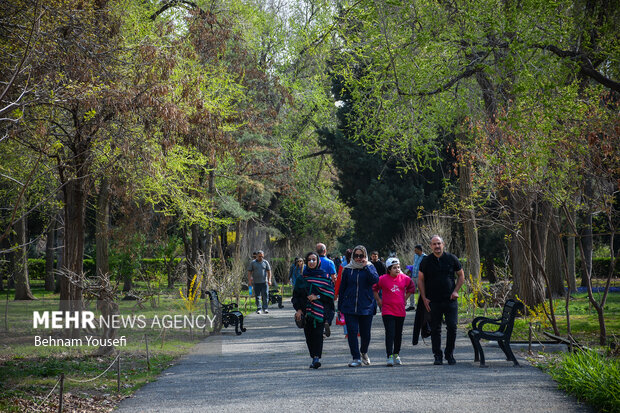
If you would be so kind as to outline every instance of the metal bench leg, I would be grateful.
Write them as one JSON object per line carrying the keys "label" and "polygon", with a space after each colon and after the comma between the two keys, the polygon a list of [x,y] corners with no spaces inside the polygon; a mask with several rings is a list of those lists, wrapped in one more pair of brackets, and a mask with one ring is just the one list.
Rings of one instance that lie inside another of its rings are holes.
{"label": "metal bench leg", "polygon": [[242,332],[246,332],[246,329],[243,324],[244,324],[244,317],[245,316],[241,315],[239,317],[239,323],[240,329]]}
{"label": "metal bench leg", "polygon": [[239,331],[239,319],[235,314],[234,319],[234,323],[236,335],[241,335],[242,333],[243,332]]}
{"label": "metal bench leg", "polygon": [[474,352],[474,362],[478,362],[479,360],[479,355],[476,344],[475,344],[473,336],[473,331],[471,330],[468,331],[468,336],[472,344],[472,345]]}
{"label": "metal bench leg", "polygon": [[516,367],[517,366],[519,366],[519,364],[511,349],[510,344],[509,342],[504,342],[503,344],[505,347],[504,352],[506,353],[508,361],[513,361],[513,365]]}
{"label": "metal bench leg", "polygon": [[480,338],[476,331],[472,331],[472,335],[473,337],[472,342],[474,342],[477,350],[479,354],[480,363],[480,367],[487,367],[485,363],[485,361],[484,352],[480,343]]}
{"label": "metal bench leg", "polygon": [[506,349],[505,344],[503,340],[498,340],[498,345],[505,355],[507,361],[512,361],[509,354]]}

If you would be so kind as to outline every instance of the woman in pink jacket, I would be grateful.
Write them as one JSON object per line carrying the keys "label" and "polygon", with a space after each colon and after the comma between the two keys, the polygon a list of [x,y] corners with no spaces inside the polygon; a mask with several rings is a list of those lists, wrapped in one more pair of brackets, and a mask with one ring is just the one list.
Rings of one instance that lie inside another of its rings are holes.
{"label": "woman in pink jacket", "polygon": [[[374,296],[381,310],[385,331],[385,340],[387,356],[387,366],[401,365],[402,364],[399,354],[401,346],[403,326],[406,314],[406,303],[408,299],[415,291],[415,285],[410,277],[400,272],[400,262],[396,257],[387,259],[386,264],[388,273],[380,276],[378,283],[373,286]],[[382,299],[379,295],[380,290],[382,293]]]}

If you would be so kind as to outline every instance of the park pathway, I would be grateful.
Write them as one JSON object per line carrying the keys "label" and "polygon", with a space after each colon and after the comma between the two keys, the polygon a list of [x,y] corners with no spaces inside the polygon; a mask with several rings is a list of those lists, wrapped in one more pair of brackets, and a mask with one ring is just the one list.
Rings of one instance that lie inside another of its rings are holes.
{"label": "park pathway", "polygon": [[224,329],[222,335],[209,337],[195,347],[192,352],[162,374],[157,381],[147,384],[132,397],[121,401],[118,412],[304,412],[342,411],[353,412],[520,412],[591,412],[591,410],[557,389],[556,384],[544,373],[526,363],[520,352],[515,351],[523,368],[513,368],[496,345],[490,343],[484,348],[490,368],[482,369],[473,363],[473,351],[466,335],[459,332],[455,354],[458,363],[454,366],[434,366],[429,340],[414,347],[411,343],[413,313],[407,313],[401,357],[405,365],[398,367],[385,367],[384,333],[380,315],[374,318],[370,350],[371,366],[356,368],[346,367],[351,358],[340,326],[333,326],[331,338],[325,339],[323,365],[319,370],[308,369],[310,361],[302,331],[294,326],[292,305],[288,301],[283,309],[274,309],[265,315],[252,314],[246,318],[247,332],[237,337],[232,329]]}

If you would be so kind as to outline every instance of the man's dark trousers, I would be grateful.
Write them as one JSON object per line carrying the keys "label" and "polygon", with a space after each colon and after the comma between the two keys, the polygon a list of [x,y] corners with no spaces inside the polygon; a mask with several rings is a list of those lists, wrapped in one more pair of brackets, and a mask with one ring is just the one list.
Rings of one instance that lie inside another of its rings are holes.
{"label": "man's dark trousers", "polygon": [[446,327],[447,331],[445,353],[445,357],[452,356],[455,346],[457,328],[458,312],[458,300],[449,300],[447,301],[430,301],[431,313],[431,334],[432,350],[435,357],[442,358],[443,354],[441,348],[441,325],[443,317],[445,316]]}

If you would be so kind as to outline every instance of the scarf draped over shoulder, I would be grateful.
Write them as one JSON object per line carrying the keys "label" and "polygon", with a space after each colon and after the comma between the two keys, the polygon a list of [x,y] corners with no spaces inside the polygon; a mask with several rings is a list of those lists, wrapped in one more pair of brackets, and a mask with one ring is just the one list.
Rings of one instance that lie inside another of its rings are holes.
{"label": "scarf draped over shoulder", "polygon": [[363,251],[366,258],[368,257],[367,251],[365,247],[363,245],[359,245],[355,247],[354,246],[353,252],[351,256],[351,262],[347,264],[345,268],[356,269],[361,269],[365,266],[361,263],[359,263],[354,260],[353,256],[355,253],[355,251],[359,250]]}
{"label": "scarf draped over shoulder", "polygon": [[[334,287],[327,273],[319,267],[315,268],[316,269],[304,268],[303,277],[308,286],[308,295],[314,294],[323,297],[327,297],[332,300],[334,299]],[[325,304],[320,300],[309,301],[306,308],[306,316],[311,318],[314,320],[315,326],[317,322],[322,323],[325,321]]]}

